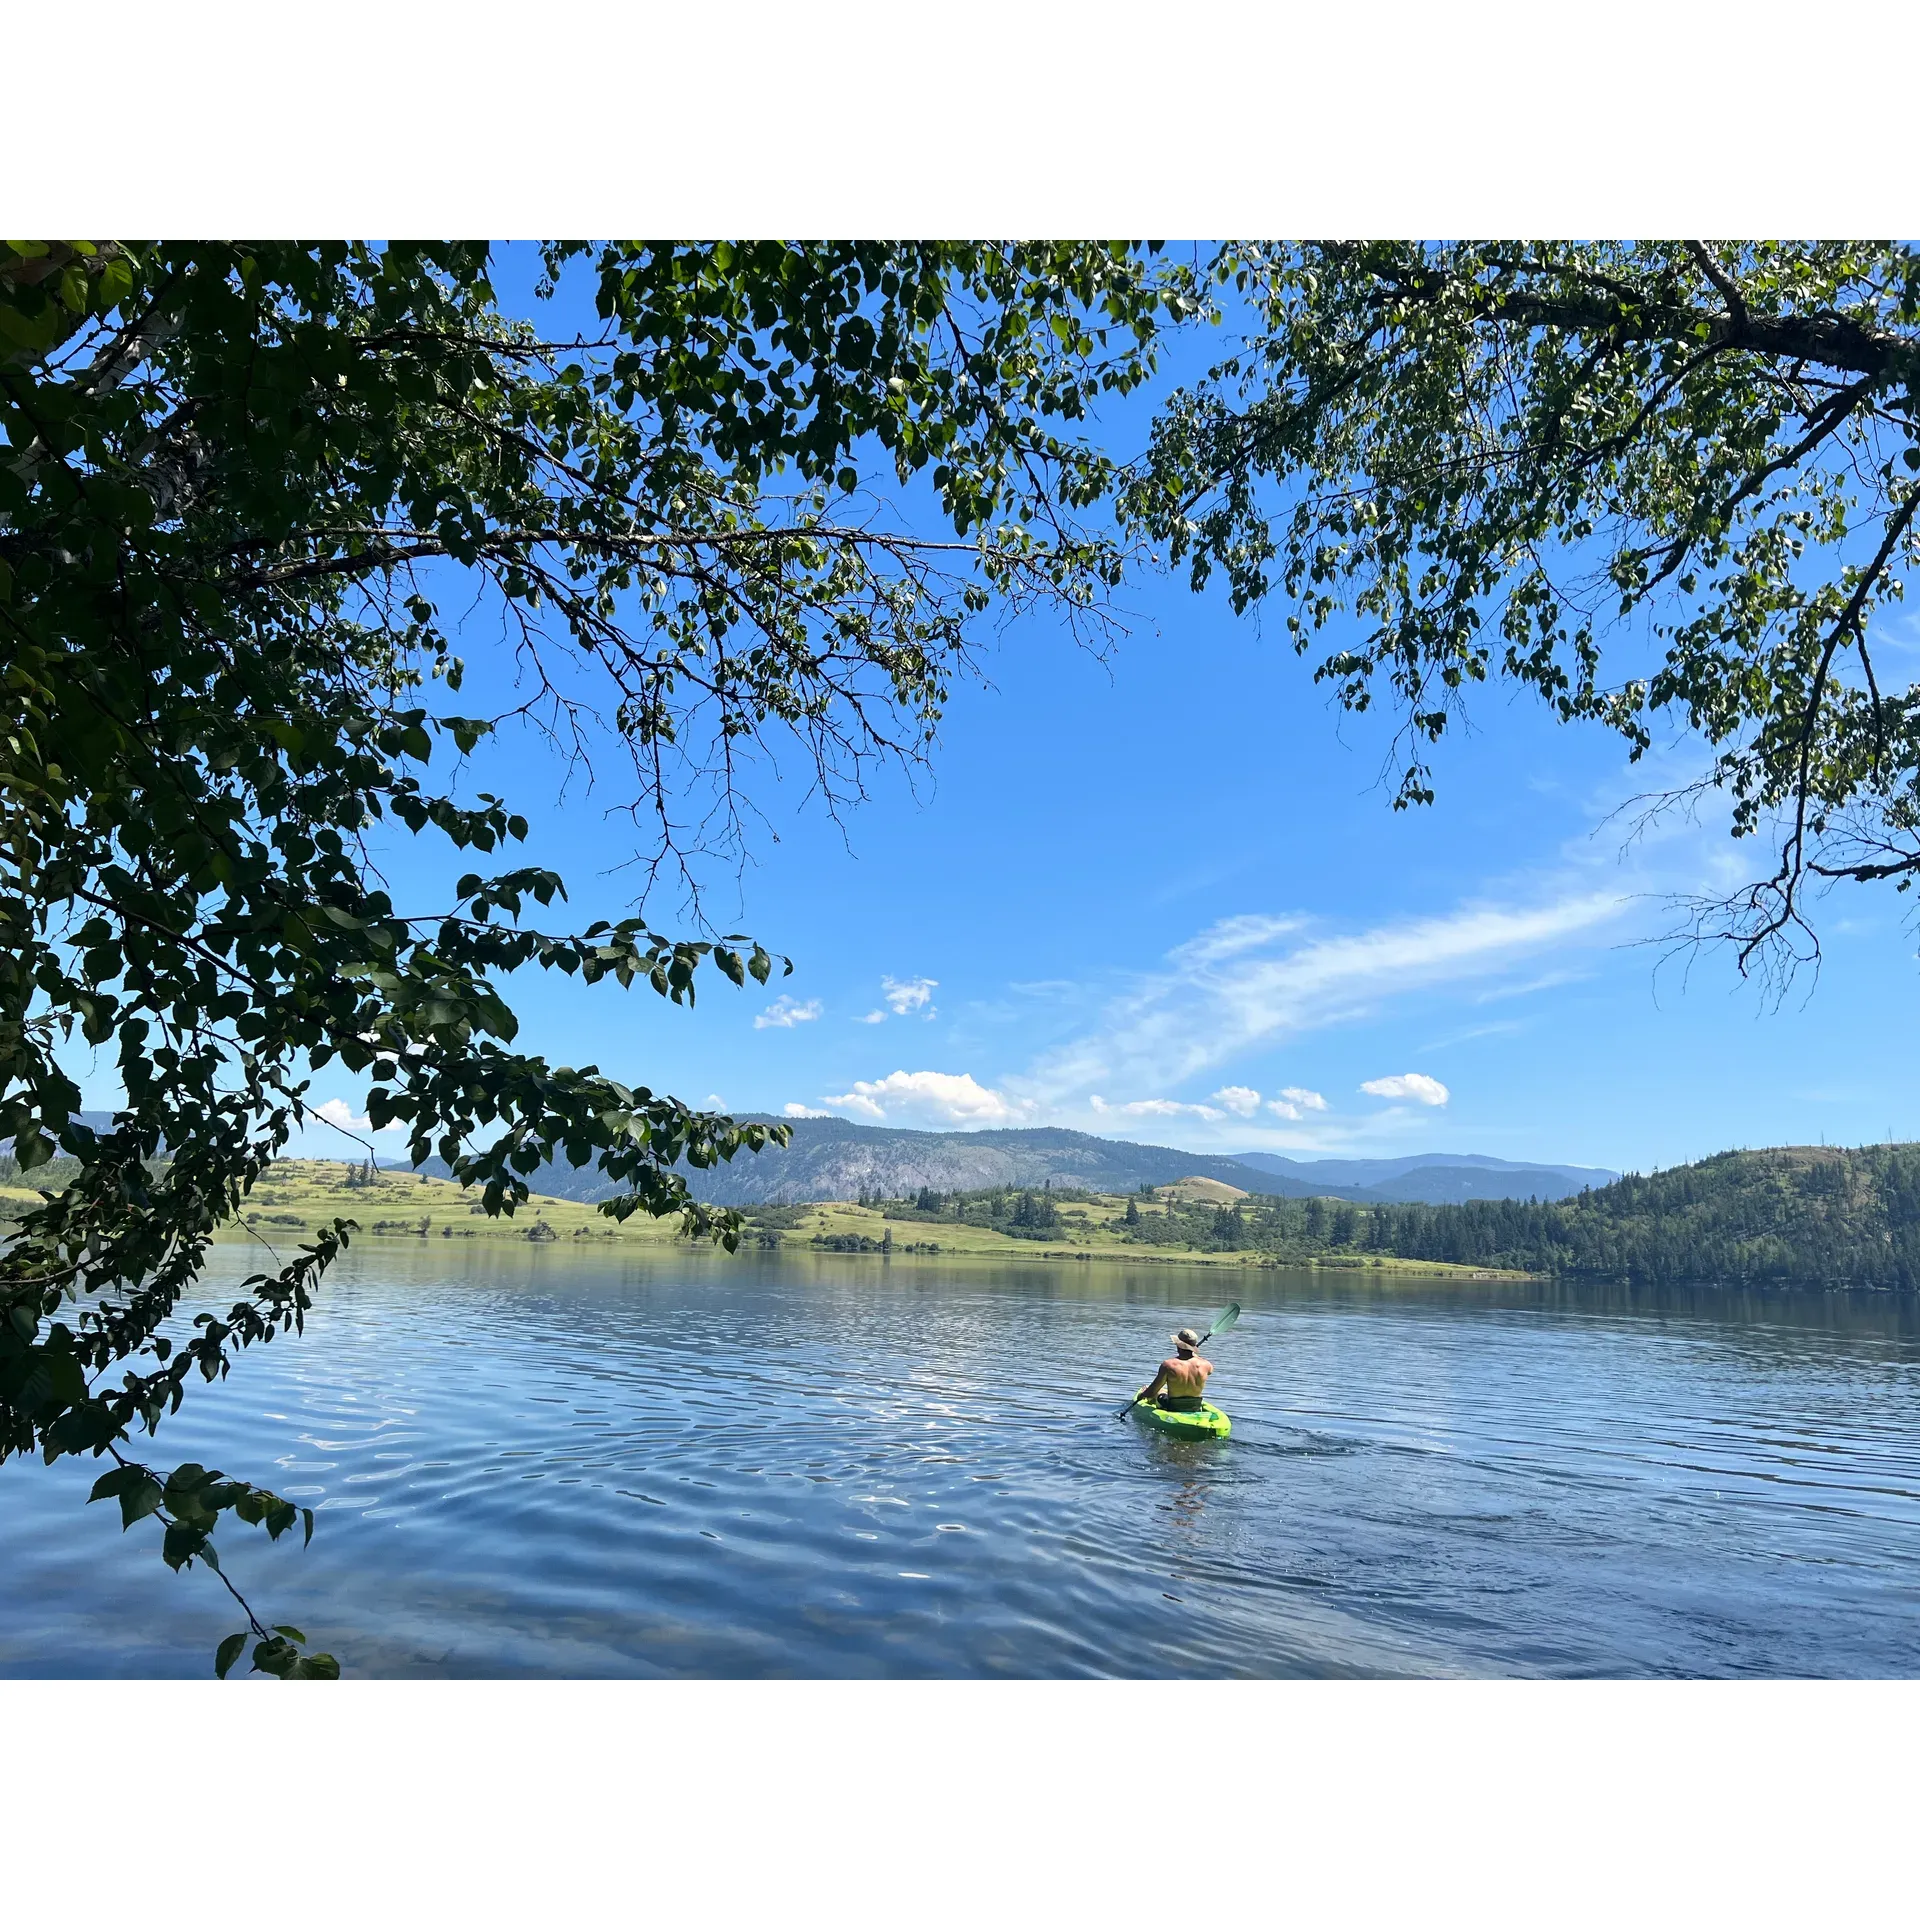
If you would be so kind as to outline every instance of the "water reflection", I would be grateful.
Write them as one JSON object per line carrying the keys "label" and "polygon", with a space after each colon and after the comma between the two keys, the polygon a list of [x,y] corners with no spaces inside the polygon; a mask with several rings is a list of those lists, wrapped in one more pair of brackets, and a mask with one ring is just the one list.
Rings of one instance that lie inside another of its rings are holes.
{"label": "water reflection", "polygon": [[[1373,1273],[1233,1273],[1242,1323],[1208,1349],[1235,1433],[1224,1445],[1174,1440],[1111,1416],[1176,1324],[1223,1304],[1229,1276],[1175,1267],[590,1255],[559,1247],[371,1248],[328,1287],[308,1338],[253,1353],[164,1430],[158,1459],[209,1459],[322,1509],[311,1553],[222,1541],[227,1564],[364,1674],[1919,1673],[1920,1305],[1900,1298],[1411,1282]],[[0,1471],[0,1672],[199,1673],[227,1623],[218,1589],[129,1550],[85,1492],[85,1467]],[[1005,1355],[1042,1352],[1058,1363],[1046,1390],[1005,1385]]]}

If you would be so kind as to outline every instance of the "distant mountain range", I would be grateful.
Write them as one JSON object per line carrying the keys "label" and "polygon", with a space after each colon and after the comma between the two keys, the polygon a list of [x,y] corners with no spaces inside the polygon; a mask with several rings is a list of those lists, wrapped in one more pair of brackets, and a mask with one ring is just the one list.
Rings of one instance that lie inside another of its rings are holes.
{"label": "distant mountain range", "polygon": [[[791,1120],[792,1145],[739,1156],[727,1166],[688,1174],[696,1198],[733,1205],[855,1199],[864,1193],[910,1194],[925,1186],[948,1192],[1002,1185],[1037,1188],[1049,1183],[1118,1193],[1200,1176],[1253,1192],[1295,1197],[1323,1196],[1354,1201],[1561,1198],[1617,1177],[1607,1170],[1514,1163],[1481,1156],[1420,1155],[1400,1159],[1303,1162],[1269,1154],[1210,1155],[1111,1139],[1059,1128],[940,1132],[870,1126],[830,1118]],[[564,1198],[597,1202],[617,1190],[594,1168],[554,1166],[526,1176],[533,1191]],[[445,1172],[436,1160],[425,1171]]]}
{"label": "distant mountain range", "polygon": [[1342,1189],[1361,1190],[1371,1199],[1457,1203],[1470,1200],[1527,1199],[1556,1200],[1615,1181],[1619,1176],[1613,1170],[1543,1163],[1517,1163],[1480,1155],[1425,1154],[1394,1159],[1297,1161],[1278,1155],[1257,1152],[1233,1156],[1245,1166],[1283,1178],[1338,1183]]}
{"label": "distant mountain range", "polygon": [[[1267,1152],[1209,1156],[1053,1128],[944,1133],[870,1126],[828,1118],[791,1120],[793,1145],[688,1176],[696,1197],[731,1205],[856,1198],[862,1193],[907,1194],[926,1186],[945,1191],[1003,1185],[1041,1187],[1048,1181],[1117,1193],[1192,1177],[1210,1178],[1251,1191],[1286,1196],[1444,1203],[1507,1199],[1559,1200],[1618,1179],[1609,1169],[1510,1161],[1479,1155],[1427,1154],[1388,1159],[1296,1160]],[[534,1192],[595,1202],[617,1191],[596,1169],[557,1166],[528,1177]],[[113,1113],[89,1110],[78,1117],[100,1132],[112,1128]],[[442,1177],[448,1170],[435,1158],[423,1170]],[[771,1122],[777,1115],[742,1115]]]}

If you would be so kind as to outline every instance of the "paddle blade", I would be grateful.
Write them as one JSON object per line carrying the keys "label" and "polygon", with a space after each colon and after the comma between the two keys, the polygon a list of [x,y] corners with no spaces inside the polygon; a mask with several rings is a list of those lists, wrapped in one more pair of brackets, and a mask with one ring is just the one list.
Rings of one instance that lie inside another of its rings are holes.
{"label": "paddle blade", "polygon": [[1237,1322],[1241,1312],[1241,1306],[1238,1302],[1230,1304],[1214,1321],[1208,1331],[1209,1338],[1229,1329]]}

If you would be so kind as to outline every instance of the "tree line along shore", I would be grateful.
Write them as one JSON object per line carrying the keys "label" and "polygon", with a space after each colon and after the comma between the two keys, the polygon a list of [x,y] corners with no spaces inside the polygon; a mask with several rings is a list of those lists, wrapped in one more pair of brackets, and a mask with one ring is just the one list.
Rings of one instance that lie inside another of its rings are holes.
{"label": "tree line along shore", "polygon": [[[1197,1177],[1124,1195],[1068,1186],[933,1190],[743,1208],[741,1245],[749,1251],[916,1257],[1085,1258],[1234,1265],[1400,1267],[1637,1283],[1913,1289],[1920,1284],[1920,1146],[1800,1147],[1728,1152],[1691,1165],[1623,1178],[1565,1200],[1371,1204],[1260,1195]],[[588,1203],[537,1194],[512,1214],[488,1215],[476,1195],[434,1175],[329,1161],[286,1160],[267,1171],[221,1238],[286,1245],[344,1215],[372,1240],[510,1240],[668,1247],[680,1241],[677,1222],[641,1216],[618,1224]],[[26,1173],[0,1159],[0,1221],[19,1218],[72,1177],[73,1163],[60,1159]]]}
{"label": "tree line along shore", "polygon": [[[1125,1197],[1061,1189],[943,1194],[924,1189],[908,1200],[867,1197],[892,1230],[896,1248],[990,1230],[998,1238],[1080,1240],[1126,1255],[1147,1251],[1278,1264],[1389,1262],[1611,1282],[1911,1290],[1920,1284],[1920,1145],[1888,1145],[1861,1148],[1793,1147],[1728,1152],[1678,1168],[1626,1176],[1562,1200],[1367,1204],[1243,1193],[1215,1181],[1191,1180]],[[748,1217],[762,1228],[794,1232],[805,1209],[757,1208]]]}

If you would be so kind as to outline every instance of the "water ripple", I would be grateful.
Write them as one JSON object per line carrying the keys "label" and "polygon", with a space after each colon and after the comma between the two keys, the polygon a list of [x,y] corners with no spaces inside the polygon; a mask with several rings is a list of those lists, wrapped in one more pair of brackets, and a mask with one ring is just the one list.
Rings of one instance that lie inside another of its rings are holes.
{"label": "water ripple", "polygon": [[[227,1570],[363,1674],[832,1675],[1439,1674],[1920,1674],[1920,1324],[1899,1301],[1397,1285],[1306,1275],[1235,1275],[1247,1313],[1216,1356],[1235,1438],[1217,1448],[1172,1441],[1111,1417],[1176,1320],[1208,1307],[1218,1276],[1074,1264],[1077,1270],[579,1254],[559,1249],[370,1249],[329,1282],[306,1339],[254,1351],[163,1429],[151,1458],[210,1460],[321,1510],[311,1551],[221,1536]],[[0,1673],[198,1673],[228,1622],[217,1583],[173,1576],[84,1503],[86,1467],[16,1464],[0,1477]]]}

